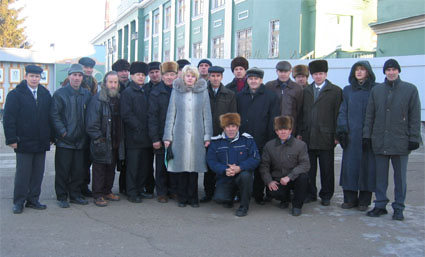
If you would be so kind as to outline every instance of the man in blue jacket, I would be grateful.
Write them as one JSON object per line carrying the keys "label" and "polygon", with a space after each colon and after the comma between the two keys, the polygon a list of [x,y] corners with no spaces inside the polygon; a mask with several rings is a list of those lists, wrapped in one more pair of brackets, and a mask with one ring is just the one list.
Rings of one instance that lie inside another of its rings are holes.
{"label": "man in blue jacket", "polygon": [[214,200],[218,203],[223,203],[225,207],[229,208],[233,207],[233,199],[236,189],[240,190],[241,200],[241,204],[236,212],[236,216],[242,217],[247,215],[252,192],[253,178],[253,174],[260,162],[260,155],[253,137],[246,133],[240,134],[239,129],[241,121],[240,117],[238,113],[227,113],[220,116],[220,122],[224,131],[222,134],[212,138],[207,154],[207,161],[208,165],[216,174],[216,188],[214,196]]}
{"label": "man in blue jacket", "polygon": [[26,73],[25,78],[16,88],[8,94],[5,109],[3,126],[6,140],[6,145],[10,146],[16,153],[16,166],[15,181],[13,203],[13,212],[16,214],[22,213],[25,201],[25,207],[40,210],[46,209],[46,205],[40,203],[39,199],[44,172],[46,151],[50,150],[50,141],[53,141],[50,131],[49,113],[51,102],[51,96],[47,89],[40,85],[41,74],[43,70],[39,66],[33,65],[28,65],[25,69]]}

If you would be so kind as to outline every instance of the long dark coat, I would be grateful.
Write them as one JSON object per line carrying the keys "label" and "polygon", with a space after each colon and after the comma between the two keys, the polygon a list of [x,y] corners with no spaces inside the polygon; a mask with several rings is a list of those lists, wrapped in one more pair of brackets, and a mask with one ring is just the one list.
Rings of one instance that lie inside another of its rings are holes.
{"label": "long dark coat", "polygon": [[[357,191],[368,191],[373,192],[375,188],[376,173],[375,166],[375,157],[371,149],[367,151],[363,151],[362,147],[363,127],[369,95],[371,90],[375,85],[375,76],[368,61],[359,61],[353,65],[349,77],[349,81],[350,85],[346,86],[343,90],[343,100],[341,104],[337,121],[337,133],[346,133],[348,136],[347,145],[343,151],[342,164],[341,169],[340,184],[344,190]],[[361,86],[355,77],[355,70],[357,66],[362,66],[368,70],[369,77]]]}
{"label": "long dark coat", "polygon": [[220,134],[223,130],[220,125],[219,116],[226,113],[231,112],[237,112],[236,97],[235,93],[232,90],[228,89],[221,84],[216,95],[214,93],[209,81],[208,83],[208,90],[211,107],[213,126],[213,135],[216,136]]}
{"label": "long dark coat", "polygon": [[3,124],[6,141],[6,145],[17,143],[17,148],[14,152],[25,153],[32,153],[48,151],[50,148],[50,141],[54,141],[53,131],[51,131],[49,114],[51,103],[51,96],[48,90],[41,85],[38,85],[37,94],[37,102],[28,88],[26,81],[24,80],[17,86],[15,90],[11,91],[7,96],[4,112]]}

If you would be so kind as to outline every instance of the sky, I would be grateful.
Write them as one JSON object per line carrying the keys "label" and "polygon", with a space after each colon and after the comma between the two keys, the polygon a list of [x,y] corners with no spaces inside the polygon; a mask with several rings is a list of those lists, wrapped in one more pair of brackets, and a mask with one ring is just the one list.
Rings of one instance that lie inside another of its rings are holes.
{"label": "sky", "polygon": [[[105,6],[105,0],[17,0],[15,5],[23,8],[20,14],[20,18],[27,17],[24,24],[28,40],[32,46],[32,50],[45,51],[51,51],[57,61],[68,58],[74,58],[78,56],[90,55],[94,53],[94,49],[89,43],[94,37],[102,32],[104,28]],[[50,46],[54,43],[54,49]]]}

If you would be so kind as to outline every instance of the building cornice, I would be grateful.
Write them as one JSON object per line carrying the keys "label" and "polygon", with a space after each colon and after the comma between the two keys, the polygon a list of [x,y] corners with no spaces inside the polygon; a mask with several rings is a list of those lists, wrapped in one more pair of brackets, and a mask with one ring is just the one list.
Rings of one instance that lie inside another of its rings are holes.
{"label": "building cornice", "polygon": [[380,34],[384,34],[388,33],[408,30],[420,28],[424,28],[425,26],[425,14],[421,15],[403,18],[400,19],[383,22],[379,22],[370,24],[369,25],[374,32],[379,35]]}

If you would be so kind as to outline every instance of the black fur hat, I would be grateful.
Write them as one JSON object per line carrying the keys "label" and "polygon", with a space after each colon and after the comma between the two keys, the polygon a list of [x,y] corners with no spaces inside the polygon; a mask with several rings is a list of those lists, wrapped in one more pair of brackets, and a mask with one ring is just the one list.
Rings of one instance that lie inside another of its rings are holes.
{"label": "black fur hat", "polygon": [[325,60],[316,60],[309,63],[309,69],[311,74],[313,74],[319,72],[328,72],[328,62]]}
{"label": "black fur hat", "polygon": [[242,57],[236,57],[232,60],[231,65],[231,71],[233,72],[235,68],[236,67],[240,66],[242,67],[246,70],[248,70],[249,66],[248,60],[246,58]]}
{"label": "black fur hat", "polygon": [[149,71],[149,65],[143,62],[135,61],[137,62],[133,62],[130,66],[130,74],[132,75],[136,73],[145,73],[143,74],[147,75]]}
{"label": "black fur hat", "polygon": [[114,64],[113,62],[112,69],[112,70],[117,72],[125,70],[130,70],[130,65],[128,61],[124,59],[121,59],[117,60]]}

